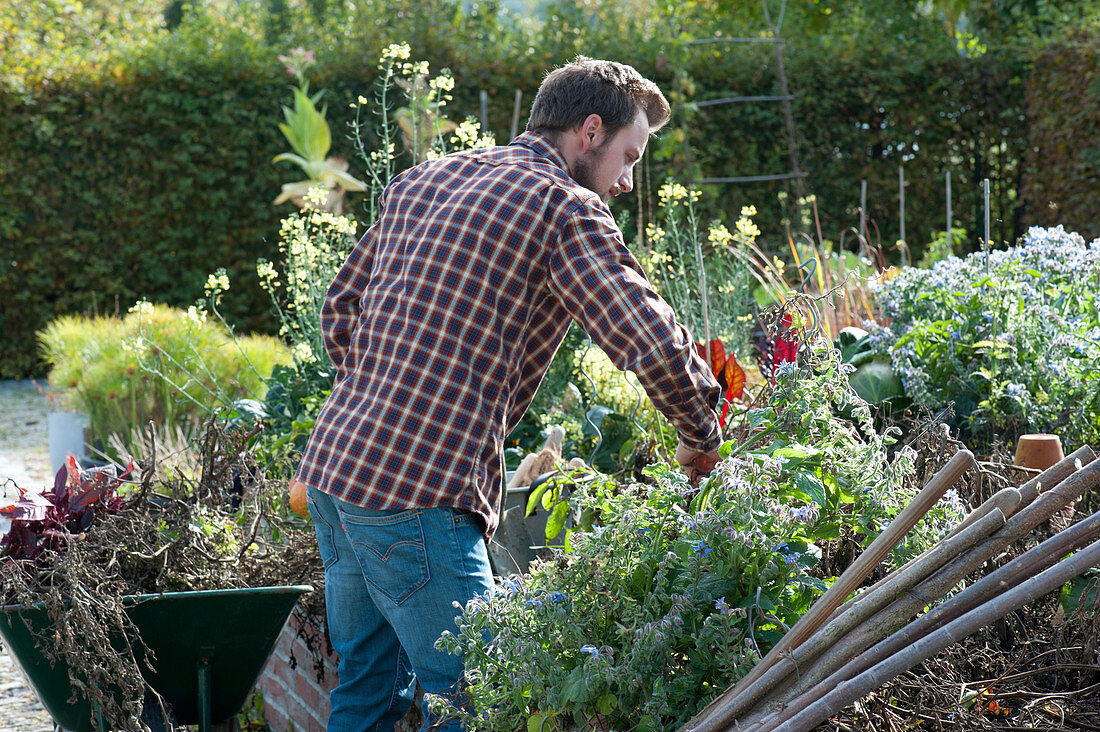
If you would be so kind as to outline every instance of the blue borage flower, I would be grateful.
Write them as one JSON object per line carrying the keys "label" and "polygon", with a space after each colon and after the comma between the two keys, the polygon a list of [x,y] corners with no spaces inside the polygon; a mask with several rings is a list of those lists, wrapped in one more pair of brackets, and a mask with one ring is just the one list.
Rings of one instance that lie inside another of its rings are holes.
{"label": "blue borage flower", "polygon": [[713,548],[707,546],[704,540],[700,540],[699,542],[691,544],[693,549],[697,555],[709,555]]}
{"label": "blue borage flower", "polygon": [[777,378],[786,376],[794,373],[799,370],[798,364],[793,361],[786,361],[776,366],[773,370],[773,375]]}
{"label": "blue borage flower", "polygon": [[941,501],[947,504],[957,511],[964,512],[967,508],[956,490],[952,488],[947,490],[941,499]]}
{"label": "blue borage flower", "polygon": [[498,586],[499,589],[509,595],[514,594],[520,591],[522,586],[519,576],[513,575],[506,578],[503,578]]}
{"label": "blue borage flower", "polygon": [[589,655],[591,659],[598,661],[600,657],[600,653],[599,649],[595,645],[587,644],[580,647],[580,651]]}

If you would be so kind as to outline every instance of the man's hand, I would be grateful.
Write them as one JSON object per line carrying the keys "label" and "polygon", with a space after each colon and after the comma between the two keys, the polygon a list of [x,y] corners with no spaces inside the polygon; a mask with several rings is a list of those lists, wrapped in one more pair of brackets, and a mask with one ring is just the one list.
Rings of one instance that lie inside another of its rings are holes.
{"label": "man's hand", "polygon": [[692,486],[697,485],[702,478],[710,474],[719,459],[718,452],[705,452],[687,447],[682,443],[678,443],[675,454],[675,459],[684,469]]}

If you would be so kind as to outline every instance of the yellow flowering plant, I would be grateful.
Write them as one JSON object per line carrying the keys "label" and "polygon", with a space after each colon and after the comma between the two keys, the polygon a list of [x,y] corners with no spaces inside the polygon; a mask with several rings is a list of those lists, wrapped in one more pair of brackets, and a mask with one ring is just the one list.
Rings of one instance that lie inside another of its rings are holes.
{"label": "yellow flowering plant", "polygon": [[[356,112],[351,124],[353,141],[367,171],[371,189],[368,198],[368,221],[377,216],[377,199],[402,163],[402,154],[397,150],[396,139],[400,135],[404,151],[414,165],[440,156],[450,151],[474,149],[495,145],[493,134],[482,131],[478,122],[472,118],[456,123],[442,115],[442,109],[450,101],[455,82],[451,72],[445,69],[433,78],[427,61],[412,61],[409,44],[399,43],[386,46],[379,59],[380,75],[373,102],[362,94],[350,105]],[[370,117],[374,117],[379,144],[376,149],[368,150],[365,143]],[[392,94],[395,87],[402,91],[405,103],[394,110]]]}
{"label": "yellow flowering plant", "polygon": [[658,191],[658,207],[653,221],[649,222],[634,249],[640,261],[662,294],[670,303],[680,319],[697,338],[706,342],[719,338],[734,352],[745,352],[749,337],[749,324],[753,318],[752,283],[736,254],[737,249],[753,245],[760,232],[751,219],[757,212],[751,205],[744,208],[732,232],[720,219],[705,223],[700,220],[696,206],[701,192],[674,181],[666,181]]}

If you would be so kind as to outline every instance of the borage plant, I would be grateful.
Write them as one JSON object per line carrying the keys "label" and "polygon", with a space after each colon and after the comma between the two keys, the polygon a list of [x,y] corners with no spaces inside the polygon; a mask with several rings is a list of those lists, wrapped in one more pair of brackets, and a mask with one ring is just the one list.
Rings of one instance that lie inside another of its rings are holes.
{"label": "borage plant", "polygon": [[621,487],[604,478],[579,489],[570,501],[583,526],[569,534],[567,547],[533,566],[528,576],[507,580],[501,589],[467,604],[457,633],[445,633],[439,647],[465,655],[468,703],[448,708],[477,730],[507,730],[535,723],[535,728],[564,729],[593,724],[602,729],[662,729],[683,721],[746,672],[826,586],[807,572],[820,554],[806,535],[815,511],[790,509],[778,499],[779,461],[755,456],[721,462],[707,509],[694,512],[691,499],[695,491],[680,472],[661,465],[647,469],[655,485],[633,484]]}
{"label": "borage plant", "polygon": [[986,445],[998,438],[1011,443],[1021,432],[1055,432],[1071,447],[1100,441],[1100,373],[1094,365],[1100,360],[1100,239],[1087,245],[1082,237],[1059,228],[1031,228],[1017,247],[938,261],[931,269],[906,269],[876,294],[888,327],[868,325],[878,352],[889,355],[909,397],[932,411],[951,405],[964,437]]}

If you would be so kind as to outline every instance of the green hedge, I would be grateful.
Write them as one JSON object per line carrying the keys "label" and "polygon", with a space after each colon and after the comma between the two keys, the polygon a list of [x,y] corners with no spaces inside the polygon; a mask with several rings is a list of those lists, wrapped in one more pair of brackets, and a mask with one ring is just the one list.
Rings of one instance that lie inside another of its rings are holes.
{"label": "green hedge", "polygon": [[[0,351],[0,376],[12,377],[38,369],[34,333],[58,313],[125,311],[138,297],[181,306],[200,296],[207,274],[220,266],[239,272],[251,272],[256,258],[271,251],[279,214],[270,203],[279,187],[280,172],[268,162],[283,147],[273,124],[259,124],[259,119],[273,120],[281,85],[255,48],[240,39],[208,48],[166,48],[112,78],[59,80],[36,89],[32,98],[0,92],[0,139],[4,139],[0,193],[7,204],[0,211],[0,253],[5,266],[0,279],[0,330],[6,335]],[[228,314],[246,329],[266,327],[254,276],[227,303]]]}
{"label": "green hedge", "polygon": [[[777,88],[770,48],[755,46],[684,46],[682,39],[761,27],[762,19],[710,13],[704,5],[664,6],[648,16],[631,7],[560,2],[549,7],[553,20],[532,31],[492,4],[477,4],[465,15],[447,0],[361,9],[354,21],[311,24],[273,14],[227,24],[193,10],[183,24],[94,67],[0,83],[0,269],[0,378],[41,371],[33,335],[58,313],[123,311],[139,297],[184,306],[200,295],[207,273],[225,266],[234,281],[226,300],[227,316],[243,330],[270,328],[269,304],[255,280],[254,261],[274,254],[279,219],[291,208],[271,205],[281,183],[296,179],[298,170],[270,160],[288,147],[275,127],[291,81],[274,57],[299,43],[319,52],[312,88],[325,90],[335,149],[361,171],[346,133],[351,99],[371,93],[379,52],[388,42],[409,41],[415,57],[452,70],[458,83],[447,114],[455,119],[478,114],[480,90],[488,91],[490,127],[502,141],[508,134],[516,88],[523,92],[524,115],[545,71],[579,53],[628,61],[659,82],[675,104],[732,95],[773,94]],[[1046,193],[1065,181],[1077,186],[1062,198],[1059,215],[1087,235],[1094,229],[1097,194],[1086,186],[1090,149],[1025,168],[1021,163],[1029,144],[1023,104],[1029,66],[1027,51],[992,51],[976,58],[962,57],[931,22],[889,29],[893,41],[876,45],[854,36],[791,34],[786,55],[806,191],[816,193],[825,237],[836,240],[858,221],[860,180],[868,180],[870,219],[888,246],[897,236],[897,164],[904,159],[907,171],[907,234],[916,252],[944,222],[943,173],[952,170],[955,223],[980,236],[982,177],[993,179],[993,241],[1012,241],[1046,212]],[[652,209],[661,179],[770,173],[788,171],[786,131],[779,104],[677,109],[672,126],[653,147],[623,220],[633,230],[637,206]],[[703,193],[706,212],[733,215],[745,204],[757,205],[765,245],[781,251],[785,241],[778,193],[793,185],[711,186]],[[1044,104],[1045,82],[1031,82],[1030,109],[1037,134],[1095,119],[1095,104]],[[1056,52],[1039,58],[1039,73],[1058,76]],[[1028,188],[1027,174],[1043,182]]]}
{"label": "green hedge", "polygon": [[1078,37],[1049,47],[1037,59],[1027,85],[1027,111],[1029,126],[1029,148],[1026,183],[1022,193],[1035,224],[1052,225],[1058,223],[1089,238],[1100,236],[1100,48],[1095,37]]}

